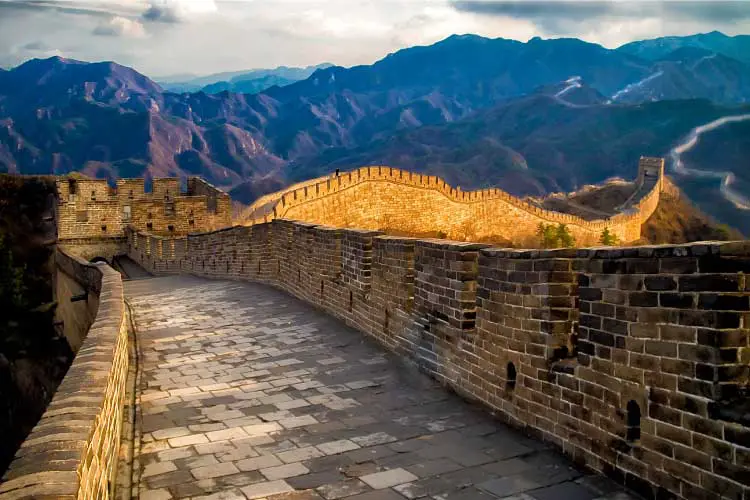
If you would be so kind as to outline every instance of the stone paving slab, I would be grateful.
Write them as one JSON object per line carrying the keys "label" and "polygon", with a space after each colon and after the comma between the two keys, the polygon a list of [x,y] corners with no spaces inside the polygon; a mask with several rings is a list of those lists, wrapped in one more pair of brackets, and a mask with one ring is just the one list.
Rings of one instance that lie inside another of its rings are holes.
{"label": "stone paving slab", "polygon": [[511,499],[624,500],[636,498],[608,480],[579,471],[559,453],[507,427],[453,395],[358,332],[285,293],[265,285],[201,279],[183,276],[126,282],[126,296],[133,307],[139,344],[141,383],[138,405],[135,496],[144,499],[192,498],[290,500],[392,500],[407,499],[456,500]]}

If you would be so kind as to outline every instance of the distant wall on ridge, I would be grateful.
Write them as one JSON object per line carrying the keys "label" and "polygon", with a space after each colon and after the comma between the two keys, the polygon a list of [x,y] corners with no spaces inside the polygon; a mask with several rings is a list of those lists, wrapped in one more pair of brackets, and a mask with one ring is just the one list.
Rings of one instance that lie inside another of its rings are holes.
{"label": "distant wall on ridge", "polygon": [[490,189],[467,192],[452,187],[439,177],[417,174],[389,167],[368,167],[293,186],[285,191],[262,197],[252,206],[243,222],[250,225],[281,218],[337,227],[354,227],[377,230],[394,229],[417,234],[432,231],[443,232],[448,238],[463,239],[499,237],[523,244],[535,237],[539,224],[565,224],[581,246],[597,244],[605,228],[623,242],[631,242],[640,239],[641,224],[656,210],[663,185],[664,159],[643,157],[640,161],[635,193],[620,209],[618,215],[602,220],[586,220],[573,215],[546,210],[519,199],[499,189]]}

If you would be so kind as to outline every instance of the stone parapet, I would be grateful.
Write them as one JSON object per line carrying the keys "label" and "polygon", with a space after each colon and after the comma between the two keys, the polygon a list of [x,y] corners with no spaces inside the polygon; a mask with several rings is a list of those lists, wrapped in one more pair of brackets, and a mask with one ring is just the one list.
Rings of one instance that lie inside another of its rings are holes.
{"label": "stone parapet", "polygon": [[24,498],[110,498],[117,465],[128,364],[128,328],[121,275],[104,263],[90,264],[58,248],[56,256],[56,265],[74,280],[89,294],[98,296],[98,308],[85,338],[71,366],[42,417],[22,445],[0,484],[0,500]]}
{"label": "stone parapet", "polygon": [[128,237],[130,256],[152,272],[185,273],[224,279],[250,280],[269,283],[311,303],[382,343],[461,395],[484,405],[508,422],[557,446],[581,464],[609,475],[649,497],[693,499],[750,498],[750,424],[746,415],[750,381],[750,242],[704,242],[690,245],[542,250],[504,249],[443,240],[424,240],[381,235],[377,231],[340,229],[277,219],[269,223],[186,236],[185,253],[174,265],[173,259],[144,251],[143,246],[155,237],[132,232]]}

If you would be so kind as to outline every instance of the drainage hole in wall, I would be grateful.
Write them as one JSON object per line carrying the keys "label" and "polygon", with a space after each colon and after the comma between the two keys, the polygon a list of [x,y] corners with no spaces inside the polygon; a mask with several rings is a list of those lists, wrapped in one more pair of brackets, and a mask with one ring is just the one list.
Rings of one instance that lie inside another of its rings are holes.
{"label": "drainage hole in wall", "polygon": [[641,413],[639,405],[634,401],[632,400],[627,403],[626,411],[627,409],[626,424],[626,437],[627,441],[632,442],[639,440],[641,431],[640,429]]}
{"label": "drainage hole in wall", "polygon": [[506,386],[509,391],[515,389],[516,384],[517,374],[515,366],[511,361],[507,365],[507,379]]}

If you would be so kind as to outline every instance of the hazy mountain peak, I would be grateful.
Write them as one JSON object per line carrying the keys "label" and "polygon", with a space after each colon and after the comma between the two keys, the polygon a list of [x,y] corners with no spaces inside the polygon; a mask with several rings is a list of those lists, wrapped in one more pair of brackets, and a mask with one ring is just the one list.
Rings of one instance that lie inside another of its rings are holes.
{"label": "hazy mountain peak", "polygon": [[490,40],[489,38],[474,34],[453,34],[438,42],[436,44],[456,42],[482,42]]}
{"label": "hazy mountain peak", "polygon": [[33,58],[11,69],[12,72],[25,73],[37,73],[65,67],[72,65],[83,65],[88,63],[72,59],[69,59],[57,56],[46,58]]}
{"label": "hazy mountain peak", "polygon": [[332,63],[322,63],[314,65],[309,65],[305,67],[292,67],[283,65],[270,69],[254,69],[219,73],[180,80],[175,80],[174,78],[162,79],[162,87],[170,92],[182,93],[202,91],[211,94],[227,91],[241,93],[257,93],[275,85],[282,86],[307,78],[318,69],[330,67]]}
{"label": "hazy mountain peak", "polygon": [[705,37],[709,37],[717,39],[725,39],[732,38],[720,31],[716,30],[710,32],[702,34],[701,35]]}

